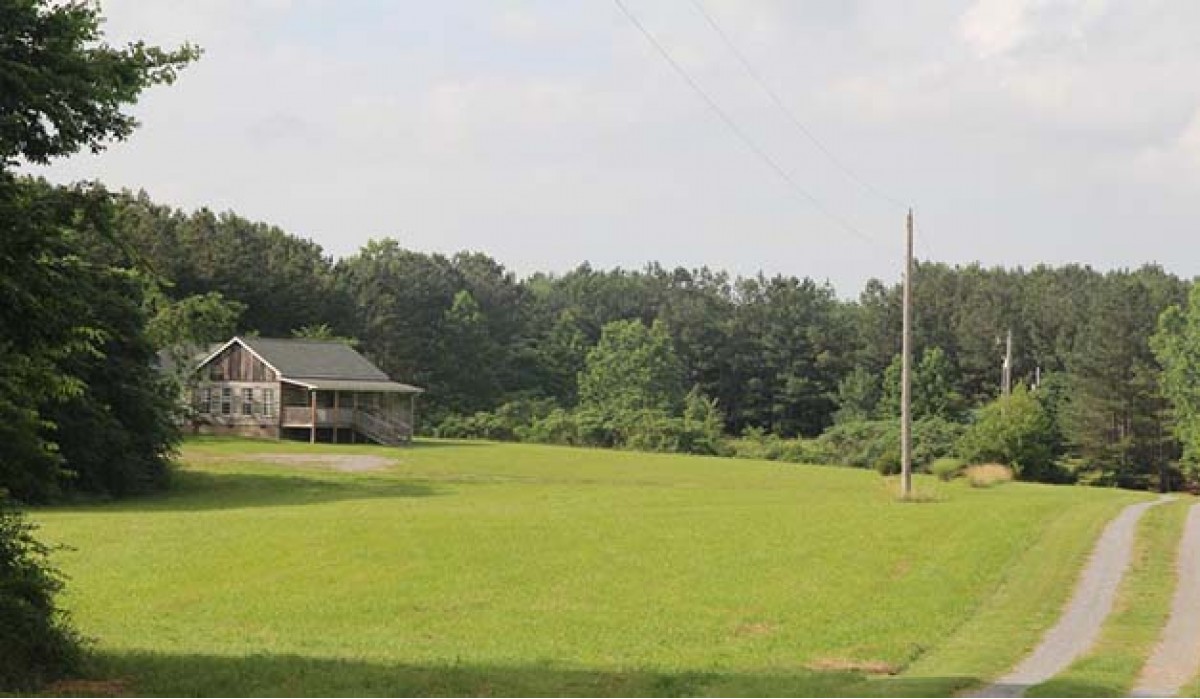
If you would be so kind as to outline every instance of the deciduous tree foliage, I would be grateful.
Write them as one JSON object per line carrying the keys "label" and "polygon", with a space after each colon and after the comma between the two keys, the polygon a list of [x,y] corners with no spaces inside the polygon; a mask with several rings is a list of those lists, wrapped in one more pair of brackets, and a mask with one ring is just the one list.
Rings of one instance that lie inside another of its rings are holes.
{"label": "deciduous tree foliage", "polygon": [[1170,429],[1182,447],[1182,464],[1190,477],[1195,478],[1200,470],[1200,286],[1192,286],[1186,306],[1173,305],[1166,309],[1159,318],[1157,331],[1152,339],[1153,352],[1162,366],[1159,382],[1162,391],[1170,406]]}
{"label": "deciduous tree foliage", "polygon": [[1051,420],[1042,404],[1024,384],[1018,384],[1009,395],[998,398],[982,408],[977,419],[966,432],[959,443],[959,455],[971,463],[998,462],[1012,467],[1019,477],[1030,480],[1052,480],[1056,476],[1055,461],[1056,455]]}
{"label": "deciduous tree foliage", "polygon": [[[0,0],[0,297],[0,483],[0,501],[9,495],[26,500],[46,499],[69,487],[119,494],[146,486],[162,477],[174,433],[171,421],[174,401],[152,366],[153,348],[146,336],[145,282],[132,267],[115,228],[111,197],[95,187],[58,188],[14,175],[13,168],[21,161],[43,163],[85,148],[95,152],[129,135],[137,123],[125,110],[149,86],[174,80],[176,71],[198,55],[192,46],[169,52],[137,42],[120,49],[102,43],[98,10],[92,3]],[[52,601],[61,586],[19,515],[0,509],[0,691],[27,688],[70,671],[78,657],[75,639]]]}
{"label": "deciduous tree foliage", "polygon": [[[106,143],[127,137],[137,122],[124,111],[146,87],[175,79],[176,71],[198,55],[193,46],[170,52],[138,43],[116,49],[101,42],[99,11],[89,3],[50,3],[33,0],[0,1],[0,227],[0,284],[7,302],[0,308],[0,412],[7,418],[0,441],[0,487],[21,498],[43,499],[67,484],[61,477],[74,474],[73,483],[97,484],[106,479],[89,480],[79,462],[87,452],[66,446],[75,435],[56,430],[54,420],[70,405],[89,405],[95,416],[114,421],[132,432],[143,427],[123,423],[135,415],[124,415],[107,401],[156,397],[152,379],[137,369],[119,377],[101,364],[116,352],[114,360],[135,367],[150,354],[144,339],[140,292],[115,259],[128,256],[114,227],[110,196],[96,188],[61,189],[16,177],[11,169],[20,159],[43,163],[81,149],[102,150]],[[151,442],[163,434],[156,428],[145,431]],[[161,458],[161,453],[143,454],[149,463]],[[106,375],[120,381],[121,385],[103,383]],[[156,442],[149,451],[161,452],[165,445]]]}
{"label": "deciduous tree foliage", "polygon": [[613,416],[654,410],[665,415],[674,415],[680,412],[684,395],[683,372],[666,327],[661,321],[647,327],[639,320],[612,321],[603,327],[599,342],[587,355],[585,367],[579,378],[580,406],[594,409],[605,415]]}

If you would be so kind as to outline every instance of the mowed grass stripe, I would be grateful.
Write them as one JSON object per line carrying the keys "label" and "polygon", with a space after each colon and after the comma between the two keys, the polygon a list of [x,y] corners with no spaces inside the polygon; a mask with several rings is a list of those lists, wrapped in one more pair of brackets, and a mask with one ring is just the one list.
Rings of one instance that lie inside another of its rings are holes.
{"label": "mowed grass stripe", "polygon": [[[254,654],[265,668],[341,667],[350,675],[304,672],[315,684],[287,687],[294,694],[399,692],[378,687],[392,680],[416,694],[441,693],[420,681],[457,667],[452,693],[536,694],[567,678],[590,693],[696,694],[701,693],[844,693],[862,682],[855,672],[810,672],[806,667],[904,667],[934,650],[937,669],[952,678],[989,667],[944,646],[975,624],[980,647],[1001,632],[1051,624],[1082,558],[1103,523],[1137,494],[1017,484],[979,490],[921,479],[921,487],[941,489],[938,503],[897,503],[881,478],[872,472],[742,461],[517,445],[429,443],[405,450],[206,440],[186,444],[179,489],[151,500],[37,513],[47,538],[76,547],[60,557],[72,580],[67,601],[80,625],[115,669],[134,676],[144,693],[272,693],[271,684],[206,684],[185,667],[206,667],[206,677],[242,677],[239,658]],[[349,473],[257,463],[255,453],[394,454],[398,463],[383,472]],[[1066,569],[1067,584],[1049,571]]]}

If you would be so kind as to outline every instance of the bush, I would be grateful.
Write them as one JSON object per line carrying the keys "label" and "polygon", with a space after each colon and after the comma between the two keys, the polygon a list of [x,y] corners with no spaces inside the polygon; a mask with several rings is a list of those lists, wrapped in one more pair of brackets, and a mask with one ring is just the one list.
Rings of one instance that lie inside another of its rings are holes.
{"label": "bush", "polygon": [[772,434],[768,434],[762,428],[749,427],[744,430],[742,437],[731,440],[725,440],[720,453],[738,458],[783,461],[791,463],[816,464],[827,464],[831,462],[829,455],[817,439],[784,439]]}
{"label": "bush", "polygon": [[1010,395],[999,398],[981,409],[976,421],[961,438],[957,449],[959,456],[972,463],[999,463],[1012,467],[1018,477],[1024,480],[1055,480],[1059,478],[1055,462],[1055,435],[1053,425],[1041,402],[1022,385],[1018,385]]}
{"label": "bush", "polygon": [[533,420],[529,426],[518,429],[516,433],[521,441],[550,444],[575,445],[580,445],[579,426],[573,414],[560,408],[556,408],[542,418]]}
{"label": "bush", "polygon": [[770,434],[760,427],[747,427],[740,438],[728,441],[728,447],[734,456],[738,458],[766,460],[778,460],[782,452],[783,440],[774,434]]}
{"label": "bush", "polygon": [[510,441],[523,439],[522,434],[536,420],[550,413],[554,407],[553,401],[548,399],[510,401],[500,406],[493,411],[481,411],[469,416],[449,415],[442,419],[433,432],[434,436],[445,438],[476,439],[485,439],[499,441]]}
{"label": "bush", "polygon": [[800,438],[791,440],[780,440],[779,460],[792,463],[811,464],[826,464],[831,463],[827,453],[816,439],[807,439]]}
{"label": "bush", "polygon": [[885,445],[873,462],[872,467],[882,475],[887,476],[899,474],[902,469],[902,459],[901,450],[898,444],[893,445]]}
{"label": "bush", "polygon": [[81,656],[79,635],[69,626],[65,613],[55,605],[54,598],[63,588],[62,576],[47,563],[48,549],[32,537],[33,527],[19,513],[0,503],[0,690],[11,692],[31,690],[48,681],[61,677],[78,669]]}
{"label": "bush", "polygon": [[959,441],[966,430],[964,425],[939,417],[929,417],[913,422],[913,458],[914,468],[924,471],[930,471],[934,463],[939,459],[954,455]]}
{"label": "bush", "polygon": [[[852,422],[835,425],[815,440],[816,451],[828,462],[862,468],[872,468],[885,475],[891,475],[900,471],[900,425],[898,420]],[[913,422],[913,470],[927,470],[936,459],[951,455],[964,430],[963,425],[938,417],[929,417]]]}
{"label": "bush", "polygon": [[[816,440],[820,448],[834,464],[865,468],[889,469],[893,460],[898,468],[899,458],[899,423],[893,420],[884,421],[866,421],[842,423],[829,429]],[[895,459],[891,458],[890,451],[895,451]]]}
{"label": "bush", "polygon": [[930,467],[930,472],[942,481],[949,481],[961,475],[965,466],[965,462],[960,459],[949,457],[944,457],[934,460]]}

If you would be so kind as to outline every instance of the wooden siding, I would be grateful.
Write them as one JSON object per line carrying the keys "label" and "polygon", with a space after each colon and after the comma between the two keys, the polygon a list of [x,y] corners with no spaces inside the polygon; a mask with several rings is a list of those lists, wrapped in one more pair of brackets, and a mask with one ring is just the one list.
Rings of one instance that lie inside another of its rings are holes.
{"label": "wooden siding", "polygon": [[[280,384],[274,383],[226,382],[218,383],[205,381],[198,384],[192,391],[193,407],[201,420],[214,423],[235,424],[278,425],[280,412]],[[247,390],[250,399],[247,403]]]}
{"label": "wooden siding", "polygon": [[278,380],[276,372],[241,345],[235,342],[214,358],[204,367],[203,377],[211,381],[238,382],[273,382]]}

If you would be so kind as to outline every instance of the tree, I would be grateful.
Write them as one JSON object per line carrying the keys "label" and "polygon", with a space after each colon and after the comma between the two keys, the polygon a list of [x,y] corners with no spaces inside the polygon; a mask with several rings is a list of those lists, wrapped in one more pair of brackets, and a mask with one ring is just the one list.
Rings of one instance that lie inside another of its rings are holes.
{"label": "tree", "polygon": [[145,194],[118,196],[118,223],[123,235],[128,237],[153,268],[173,282],[164,292],[176,300],[218,292],[227,300],[244,305],[239,322],[242,329],[277,337],[286,336],[295,328],[328,324],[336,334],[355,335],[354,318],[348,294],[334,282],[333,263],[318,244],[287,234],[275,226],[250,221],[231,213],[217,214],[204,208],[189,214],[168,207],[156,206]]}
{"label": "tree", "polygon": [[157,347],[164,349],[203,346],[228,339],[237,331],[239,320],[246,307],[240,302],[228,300],[219,292],[211,292],[201,295],[193,295],[174,301],[156,288],[150,288],[148,303],[151,314],[146,327],[147,338]]}
{"label": "tree", "polygon": [[1173,451],[1165,423],[1166,406],[1157,378],[1160,370],[1148,343],[1162,310],[1179,300],[1181,288],[1152,268],[1107,275],[1091,302],[1088,322],[1080,331],[1068,364],[1070,376],[1068,398],[1061,410],[1061,427],[1074,455],[1083,460],[1083,468],[1105,481],[1131,486],[1144,485]]}
{"label": "tree", "polygon": [[955,420],[960,415],[962,399],[956,391],[957,377],[954,368],[945,352],[939,347],[929,347],[924,351],[914,376],[913,395],[914,417],[918,419],[926,417],[937,417],[949,420]]}
{"label": "tree", "polygon": [[832,423],[835,410],[838,382],[851,364],[844,348],[851,345],[850,328],[841,316],[834,290],[827,284],[819,284],[809,279],[777,276],[769,279],[760,275],[756,278],[739,279],[735,285],[736,307],[729,332],[732,346],[728,351],[729,365],[725,371],[741,390],[734,396],[719,396],[729,412],[733,430],[740,431],[747,426],[768,428],[782,436],[815,436]]}
{"label": "tree", "polygon": [[599,343],[588,353],[585,367],[579,378],[580,406],[594,408],[609,416],[626,415],[648,410],[676,416],[682,406],[683,392],[682,370],[664,324],[657,322],[648,327],[638,320],[612,321],[603,327]]}
{"label": "tree", "polygon": [[856,367],[838,383],[838,410],[835,414],[835,422],[839,424],[869,420],[871,419],[879,401],[879,381],[863,367]]}
{"label": "tree", "polygon": [[442,337],[442,355],[455,370],[444,377],[443,385],[448,393],[446,400],[447,406],[460,413],[468,414],[495,407],[500,399],[501,387],[497,369],[499,349],[490,336],[488,324],[480,306],[470,292],[464,289],[455,294],[450,308],[445,312]]}
{"label": "tree", "polygon": [[[149,85],[172,82],[177,71],[199,54],[191,45],[170,52],[138,42],[118,50],[102,42],[100,11],[91,3],[29,0],[0,0],[0,213],[0,285],[6,301],[0,305],[0,463],[0,491],[35,497],[53,492],[72,468],[82,482],[101,487],[111,473],[93,469],[93,456],[71,430],[57,430],[55,420],[82,415],[89,428],[98,426],[97,413],[123,429],[118,434],[138,468],[161,464],[172,435],[155,421],[140,435],[142,410],[160,404],[156,389],[162,385],[152,375],[141,295],[130,291],[141,283],[106,259],[119,251],[95,256],[96,237],[115,245],[111,197],[97,188],[56,188],[16,177],[11,169],[22,159],[40,164],[85,148],[98,153],[108,143],[129,136],[137,122],[125,111]],[[51,601],[59,586],[19,515],[3,513],[0,526],[0,690],[22,689],[72,670],[78,656],[75,637],[63,623]],[[112,401],[130,401],[127,413]]]}
{"label": "tree", "polygon": [[1037,397],[1022,384],[1018,384],[1009,395],[998,398],[981,409],[977,418],[960,440],[958,448],[960,457],[971,463],[997,462],[1012,467],[1018,477],[1025,480],[1057,480],[1059,475],[1055,467],[1055,442],[1052,422]]}
{"label": "tree", "polygon": [[136,41],[119,50],[102,42],[100,9],[87,2],[52,3],[42,0],[3,0],[0,28],[0,156],[5,172],[21,158],[41,165],[86,148],[97,154],[109,143],[126,139],[139,123],[125,111],[148,86],[175,81],[178,71],[201,54],[197,47],[187,44],[171,52]]}
{"label": "tree", "polygon": [[354,305],[356,334],[362,340],[365,353],[392,377],[427,388],[427,414],[433,422],[454,403],[448,377],[456,371],[443,352],[446,316],[463,284],[449,260],[441,255],[427,255],[403,249],[395,239],[368,242],[355,256],[340,260],[335,269],[337,284]]}
{"label": "tree", "polygon": [[1157,331],[1151,339],[1151,348],[1162,367],[1159,382],[1162,392],[1170,404],[1170,429],[1182,446],[1181,464],[1189,478],[1194,481],[1200,474],[1200,284],[1193,284],[1186,307],[1174,305],[1167,308],[1159,318]]}
{"label": "tree", "polygon": [[[949,420],[959,419],[962,400],[956,390],[956,373],[947,356],[939,347],[926,348],[914,368],[912,382],[912,407],[914,420],[933,417]],[[879,413],[881,417],[898,418],[900,414],[901,388],[901,356],[897,354],[884,372],[882,396],[879,401]]]}
{"label": "tree", "polygon": [[79,639],[69,625],[65,612],[58,608],[54,598],[63,588],[62,576],[48,563],[49,549],[33,537],[33,527],[18,513],[0,501],[0,690],[8,692],[26,692],[37,689],[38,685],[61,675],[63,670],[78,665],[80,658]]}
{"label": "tree", "polygon": [[325,323],[313,325],[306,325],[291,331],[291,336],[296,339],[300,339],[315,340],[329,342],[337,342],[352,347],[357,347],[359,343],[355,338],[338,335],[329,324]]}

